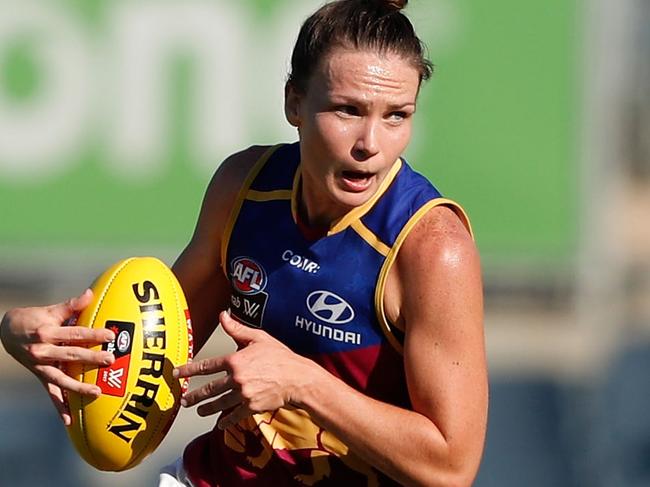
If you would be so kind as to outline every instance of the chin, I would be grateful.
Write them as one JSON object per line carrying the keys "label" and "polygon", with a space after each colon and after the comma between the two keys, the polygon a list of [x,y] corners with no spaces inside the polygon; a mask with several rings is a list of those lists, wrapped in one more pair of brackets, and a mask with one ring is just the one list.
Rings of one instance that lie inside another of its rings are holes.
{"label": "chin", "polygon": [[345,208],[346,212],[350,210],[363,205],[370,199],[377,188],[370,188],[367,190],[359,193],[346,191],[339,189],[334,193],[334,200],[343,208]]}

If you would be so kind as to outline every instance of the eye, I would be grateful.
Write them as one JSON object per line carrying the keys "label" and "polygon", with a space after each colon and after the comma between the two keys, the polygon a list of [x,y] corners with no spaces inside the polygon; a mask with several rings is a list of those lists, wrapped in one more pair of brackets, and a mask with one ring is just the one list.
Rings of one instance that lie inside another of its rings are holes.
{"label": "eye", "polygon": [[349,105],[339,105],[335,107],[335,111],[340,114],[347,116],[357,116],[359,115],[359,111],[355,106]]}
{"label": "eye", "polygon": [[397,122],[402,121],[407,118],[408,118],[409,114],[407,112],[403,111],[394,111],[389,114],[389,120]]}

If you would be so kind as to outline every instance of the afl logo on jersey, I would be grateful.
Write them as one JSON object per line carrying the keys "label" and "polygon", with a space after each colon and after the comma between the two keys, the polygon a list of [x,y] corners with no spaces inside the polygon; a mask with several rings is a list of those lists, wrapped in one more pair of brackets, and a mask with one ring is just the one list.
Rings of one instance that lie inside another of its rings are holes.
{"label": "afl logo on jersey", "polygon": [[259,293],[265,288],[267,281],[266,274],[264,270],[258,263],[251,259],[246,257],[238,257],[232,261],[231,267],[232,269],[232,285],[236,290],[245,295],[251,295]]}
{"label": "afl logo on jersey", "polygon": [[341,325],[350,322],[354,317],[354,310],[346,301],[337,295],[329,291],[320,290],[315,291],[308,295],[306,302],[309,311],[318,319],[330,324]]}

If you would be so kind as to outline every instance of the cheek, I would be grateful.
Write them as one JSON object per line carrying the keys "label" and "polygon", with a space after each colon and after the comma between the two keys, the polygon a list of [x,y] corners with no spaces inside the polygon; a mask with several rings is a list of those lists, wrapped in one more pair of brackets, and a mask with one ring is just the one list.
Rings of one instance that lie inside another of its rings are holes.
{"label": "cheek", "polygon": [[394,152],[397,156],[401,155],[408,145],[411,138],[411,126],[410,123],[395,130],[388,130],[383,139],[385,142],[384,147],[387,152]]}
{"label": "cheek", "polygon": [[322,139],[330,139],[343,134],[347,131],[346,126],[338,117],[332,116],[329,112],[318,116],[314,120],[316,129],[321,135]]}
{"label": "cheek", "polygon": [[342,154],[346,154],[350,147],[353,131],[349,124],[347,124],[330,116],[324,115],[315,117],[308,133],[302,132],[306,139],[305,142],[312,145],[316,144],[320,149],[336,155]]}

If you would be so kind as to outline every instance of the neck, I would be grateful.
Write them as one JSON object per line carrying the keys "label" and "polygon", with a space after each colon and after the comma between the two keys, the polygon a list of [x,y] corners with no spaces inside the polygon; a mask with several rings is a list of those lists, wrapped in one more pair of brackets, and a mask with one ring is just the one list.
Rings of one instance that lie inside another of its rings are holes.
{"label": "neck", "polygon": [[327,228],[331,227],[332,223],[342,217],[346,212],[337,208],[329,201],[319,193],[315,185],[310,184],[308,180],[306,181],[303,172],[299,185],[297,199],[297,210],[302,223],[308,226]]}

